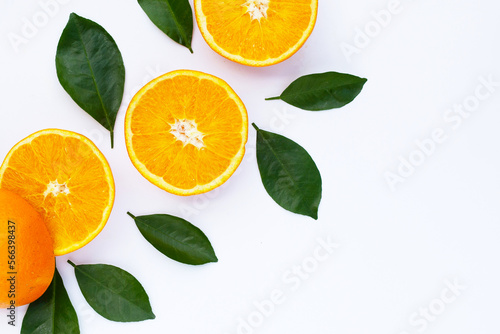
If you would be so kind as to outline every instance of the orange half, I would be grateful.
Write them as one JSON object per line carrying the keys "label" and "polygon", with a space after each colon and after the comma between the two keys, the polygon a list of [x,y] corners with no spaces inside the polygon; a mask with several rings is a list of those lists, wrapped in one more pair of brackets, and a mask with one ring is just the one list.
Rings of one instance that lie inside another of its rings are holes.
{"label": "orange half", "polygon": [[178,70],[158,77],[143,87],[133,98],[128,108],[125,120],[125,136],[128,153],[133,164],[144,177],[160,188],[177,195],[192,195],[207,192],[222,184],[232,175],[240,163],[244,155],[248,132],[248,122],[246,109],[242,101],[226,82],[214,76],[200,72],[187,70]]}
{"label": "orange half", "polygon": [[266,66],[278,63],[290,57],[301,48],[312,32],[317,18],[318,0],[194,0],[195,14],[199,28],[205,40],[212,49],[221,55],[231,60],[245,65],[256,66]]}
{"label": "orange half", "polygon": [[87,138],[81,135],[70,131],[54,129],[47,129],[35,133],[22,140],[11,149],[0,168],[0,187],[15,192],[29,202],[43,218],[48,228],[54,242],[54,255],[63,255],[83,247],[98,235],[105,225],[110,215],[113,206],[115,193],[114,182],[111,170],[104,156],[94,144]]}

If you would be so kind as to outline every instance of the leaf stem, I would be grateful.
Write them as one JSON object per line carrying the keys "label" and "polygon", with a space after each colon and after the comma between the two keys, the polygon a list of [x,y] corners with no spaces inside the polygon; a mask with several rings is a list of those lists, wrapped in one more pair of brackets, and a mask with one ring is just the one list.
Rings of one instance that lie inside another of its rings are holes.
{"label": "leaf stem", "polygon": [[274,100],[279,100],[282,98],[279,96],[275,96],[277,97],[272,97],[264,99],[267,101]]}
{"label": "leaf stem", "polygon": [[193,53],[194,55],[194,52],[192,48],[192,47],[189,46],[188,48],[192,55]]}
{"label": "leaf stem", "polygon": [[111,147],[113,150],[114,146],[114,133],[113,129],[110,130],[111,142]]}
{"label": "leaf stem", "polygon": [[76,266],[72,261],[68,259],[68,261],[67,262],[75,268],[76,268]]}
{"label": "leaf stem", "polygon": [[252,123],[252,125],[258,132],[260,130],[256,124],[254,123]]}
{"label": "leaf stem", "polygon": [[135,216],[129,212],[127,212],[128,215],[134,219],[137,217]]}

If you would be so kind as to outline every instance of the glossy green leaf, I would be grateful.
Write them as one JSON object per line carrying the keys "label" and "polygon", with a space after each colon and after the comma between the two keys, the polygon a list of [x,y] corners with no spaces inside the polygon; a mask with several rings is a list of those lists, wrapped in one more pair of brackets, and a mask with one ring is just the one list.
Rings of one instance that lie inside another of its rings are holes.
{"label": "glossy green leaf", "polygon": [[191,7],[188,0],[138,0],[139,4],[150,19],[155,25],[174,41],[186,47],[193,53],[191,45],[193,30],[193,16]]}
{"label": "glossy green leaf", "polygon": [[138,280],[129,273],[115,266],[103,264],[85,265],[76,265],[70,261],[68,261],[75,269],[76,278],[83,295],[91,307],[99,314],[108,320],[120,322],[136,322],[155,318],[150,304],[148,295]]}
{"label": "glossy green leaf", "polygon": [[120,52],[113,38],[99,24],[72,13],[59,41],[56,57],[56,66],[58,78],[63,88],[79,106],[102,125],[110,131],[112,148],[113,146],[113,131],[117,114],[123,98],[125,75],[124,63]]}
{"label": "glossy green leaf", "polygon": [[53,279],[45,293],[38,299],[30,304],[24,317],[21,330],[21,334],[78,334],[80,333],[77,315],[70,300],[60,275],[56,269]]}
{"label": "glossy green leaf", "polygon": [[155,248],[168,257],[182,263],[194,265],[199,265],[218,261],[213,248],[208,238],[200,229],[183,219],[174,216],[163,214],[143,216],[136,217],[130,213],[128,213],[134,220],[141,233]]}
{"label": "glossy green leaf", "polygon": [[266,99],[267,100],[275,100],[280,99],[294,106],[305,110],[316,111],[340,108],[353,101],[361,91],[367,79],[347,74],[334,72],[325,72],[327,73],[313,74],[304,76],[297,79],[286,88],[280,96]]}
{"label": "glossy green leaf", "polygon": [[285,209],[295,213],[309,216],[315,219],[318,219],[318,208],[320,203],[322,190],[322,182],[320,173],[316,165],[313,160],[305,149],[293,141],[283,136],[273,133],[261,130],[254,124],[252,124],[257,131],[257,161],[263,184],[266,190],[276,203]]}

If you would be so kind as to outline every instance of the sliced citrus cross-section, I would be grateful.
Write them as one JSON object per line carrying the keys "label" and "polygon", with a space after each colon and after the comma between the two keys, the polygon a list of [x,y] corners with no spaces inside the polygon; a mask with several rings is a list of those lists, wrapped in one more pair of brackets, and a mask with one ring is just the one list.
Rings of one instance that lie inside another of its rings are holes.
{"label": "sliced citrus cross-section", "polygon": [[195,14],[199,28],[205,40],[212,49],[221,55],[231,60],[245,65],[258,66],[265,66],[278,63],[290,57],[303,45],[310,35],[314,27],[316,21],[318,5],[318,0],[234,0],[230,1],[224,0],[194,0]]}
{"label": "sliced citrus cross-section", "polygon": [[133,98],[128,108],[125,120],[125,129],[126,145],[131,161],[141,174],[152,183],[169,192],[179,195],[191,195],[206,192],[224,183],[234,172],[240,163],[244,155],[248,132],[248,124],[247,113],[242,101],[226,82],[214,76],[200,72],[187,70],[179,70],[162,75],[144,86]]}
{"label": "sliced citrus cross-section", "polygon": [[111,170],[104,156],[94,144],[87,138],[81,135],[70,131],[54,129],[47,129],[35,133],[22,140],[11,149],[0,168],[0,187],[13,191],[25,199],[41,214],[48,228],[54,242],[54,255],[63,255],[83,247],[99,234],[105,225],[111,212],[114,201],[114,182]]}

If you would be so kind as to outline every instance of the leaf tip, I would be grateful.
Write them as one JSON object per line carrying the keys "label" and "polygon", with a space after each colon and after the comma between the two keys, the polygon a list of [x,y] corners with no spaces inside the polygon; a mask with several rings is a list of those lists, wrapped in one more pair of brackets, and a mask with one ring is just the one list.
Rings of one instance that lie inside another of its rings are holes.
{"label": "leaf tip", "polygon": [[318,208],[315,208],[314,210],[307,214],[307,216],[308,216],[315,220],[318,220]]}
{"label": "leaf tip", "polygon": [[72,20],[76,20],[82,18],[79,15],[74,12],[73,12],[71,13],[70,14],[69,18],[70,22]]}
{"label": "leaf tip", "polygon": [[315,220],[316,221],[318,220],[318,216],[317,213],[306,213],[308,214],[303,214],[306,216]]}

